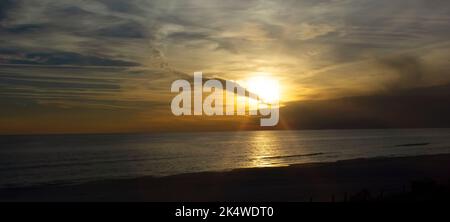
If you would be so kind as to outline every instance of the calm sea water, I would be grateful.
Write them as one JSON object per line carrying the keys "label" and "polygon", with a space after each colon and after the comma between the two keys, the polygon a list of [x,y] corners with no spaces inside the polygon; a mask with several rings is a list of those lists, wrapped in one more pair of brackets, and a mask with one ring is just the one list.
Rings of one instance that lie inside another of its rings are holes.
{"label": "calm sea water", "polygon": [[44,184],[75,183],[96,180],[124,178],[152,175],[161,176],[192,172],[226,170],[238,168],[277,166],[311,162],[323,162],[357,158],[387,156],[406,156],[427,154],[450,153],[450,129],[421,129],[393,130],[331,130],[309,131],[259,131],[237,132],[185,133],[119,135],[63,135],[41,136],[0,136],[0,187],[12,187]]}

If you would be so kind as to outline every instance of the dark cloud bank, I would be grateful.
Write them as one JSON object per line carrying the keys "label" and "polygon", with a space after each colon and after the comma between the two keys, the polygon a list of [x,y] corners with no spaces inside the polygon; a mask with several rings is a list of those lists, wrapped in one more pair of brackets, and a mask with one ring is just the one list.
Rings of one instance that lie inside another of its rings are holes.
{"label": "dark cloud bank", "polygon": [[297,129],[333,129],[388,128],[414,128],[431,127],[433,128],[450,127],[450,85],[445,85],[430,87],[399,90],[389,92],[377,95],[356,97],[351,97],[339,99],[318,101],[306,101],[291,103],[281,109],[280,118],[287,124],[286,128]]}

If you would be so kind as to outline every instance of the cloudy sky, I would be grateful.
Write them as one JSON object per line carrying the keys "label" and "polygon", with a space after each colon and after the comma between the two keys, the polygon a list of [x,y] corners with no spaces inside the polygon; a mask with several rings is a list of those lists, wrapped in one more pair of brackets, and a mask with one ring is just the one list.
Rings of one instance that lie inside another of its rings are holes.
{"label": "cloudy sky", "polygon": [[[450,77],[450,2],[443,0],[314,0],[283,1],[235,0],[228,1],[202,0],[176,1],[159,0],[1,0],[0,8],[0,133],[101,132],[127,132],[168,130],[181,127],[170,112],[170,84],[174,79],[190,79],[194,71],[202,71],[207,76],[238,80],[258,72],[268,73],[280,81],[282,88],[282,99],[284,103],[378,94],[398,90],[447,84]],[[224,127],[241,118],[210,120],[221,122]],[[184,120],[209,127],[215,127],[193,120]],[[190,124],[183,123],[186,130]]]}

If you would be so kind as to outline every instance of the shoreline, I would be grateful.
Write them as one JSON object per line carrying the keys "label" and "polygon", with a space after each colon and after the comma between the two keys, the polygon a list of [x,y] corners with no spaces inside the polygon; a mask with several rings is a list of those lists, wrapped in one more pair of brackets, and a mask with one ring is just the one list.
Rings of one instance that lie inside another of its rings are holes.
{"label": "shoreline", "polygon": [[430,181],[434,184],[448,186],[450,182],[450,154],[434,154],[428,155],[401,157],[386,157],[364,158],[326,162],[296,164],[288,166],[255,168],[243,168],[224,171],[189,173],[160,177],[147,176],[135,178],[117,179],[87,182],[78,184],[46,185],[40,185],[22,188],[6,188],[0,189],[0,201],[145,201],[182,201],[186,202],[195,201],[271,201],[347,201],[362,195],[366,198],[391,196],[410,192],[418,181]]}

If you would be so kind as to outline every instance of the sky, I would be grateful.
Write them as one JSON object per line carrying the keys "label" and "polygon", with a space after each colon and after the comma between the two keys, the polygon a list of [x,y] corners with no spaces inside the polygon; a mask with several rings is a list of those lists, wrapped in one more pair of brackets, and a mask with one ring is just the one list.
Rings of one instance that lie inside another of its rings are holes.
{"label": "sky", "polygon": [[206,130],[233,130],[246,128],[255,121],[242,117],[181,118],[172,116],[169,103],[174,96],[170,91],[170,84],[177,79],[190,79],[195,71],[202,71],[206,77],[233,80],[241,80],[258,73],[267,74],[280,81],[282,102],[287,108],[316,101],[327,101],[349,97],[391,94],[411,89],[425,89],[448,84],[450,79],[450,2],[442,0],[308,0],[289,1],[251,0],[246,1],[192,0],[182,1],[150,0],[1,0],[0,5],[0,134],[59,133],[139,132]]}

